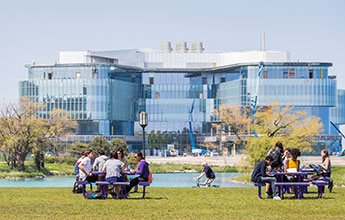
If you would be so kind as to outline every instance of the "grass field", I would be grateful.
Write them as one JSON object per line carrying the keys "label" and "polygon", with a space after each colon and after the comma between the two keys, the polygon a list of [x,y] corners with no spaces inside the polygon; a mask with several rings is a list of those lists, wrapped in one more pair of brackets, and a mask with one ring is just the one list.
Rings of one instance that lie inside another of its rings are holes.
{"label": "grass field", "polygon": [[[344,219],[345,207],[345,188],[336,188],[333,193],[325,193],[323,199],[315,199],[310,197],[317,197],[314,193],[306,195],[306,199],[299,200],[290,198],[280,201],[276,201],[267,199],[261,200],[257,197],[257,188],[148,188],[148,189],[147,199],[141,200],[136,199],[139,195],[131,194],[131,198],[126,200],[116,200],[112,199],[100,200],[88,200],[83,198],[81,194],[71,194],[71,188],[1,188],[0,195],[0,219],[310,219]],[[316,187],[310,190],[316,192]]]}

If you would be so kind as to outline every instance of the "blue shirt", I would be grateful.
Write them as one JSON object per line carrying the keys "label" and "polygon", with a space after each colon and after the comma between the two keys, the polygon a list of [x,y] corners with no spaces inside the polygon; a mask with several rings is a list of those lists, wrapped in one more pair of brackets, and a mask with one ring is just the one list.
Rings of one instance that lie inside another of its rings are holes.
{"label": "blue shirt", "polygon": [[212,169],[208,166],[206,166],[203,171],[204,172],[206,173],[206,177],[210,179],[216,178],[215,177],[215,175]]}

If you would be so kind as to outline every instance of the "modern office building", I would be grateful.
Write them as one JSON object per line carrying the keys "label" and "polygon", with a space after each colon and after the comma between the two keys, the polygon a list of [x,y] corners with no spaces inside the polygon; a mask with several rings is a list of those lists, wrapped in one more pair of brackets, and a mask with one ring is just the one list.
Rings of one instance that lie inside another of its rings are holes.
{"label": "modern office building", "polygon": [[139,111],[146,111],[149,116],[149,124],[146,129],[149,135],[149,145],[157,148],[166,147],[169,143],[180,149],[191,149],[189,122],[191,123],[195,141],[200,144],[206,138],[212,139],[212,123],[215,119],[213,113],[221,104],[250,106],[256,90],[258,66],[259,62],[264,62],[263,72],[260,77],[260,84],[258,92],[258,106],[270,106],[273,100],[279,101],[282,105],[291,104],[297,109],[306,111],[308,115],[319,116],[324,126],[324,133],[318,137],[318,145],[335,152],[341,150],[341,137],[330,124],[331,120],[337,125],[345,124],[345,90],[337,90],[336,77],[328,71],[332,64],[327,62],[290,62],[290,53],[279,51],[267,51],[211,52],[205,51],[201,42],[194,43],[190,50],[185,42],[178,43],[174,50],[169,42],[161,44],[160,51],[152,49],[116,50],[108,51],[78,51],[60,52],[59,62],[54,64],[37,64],[25,65],[28,69],[28,79],[20,82],[20,96],[27,96],[36,101],[45,103],[38,116],[46,118],[51,110],[55,108],[65,109],[79,124],[75,140],[96,135],[103,135],[109,137],[119,136],[133,142],[132,148],[139,148],[140,140],[134,134],[141,134],[142,130],[138,123]]}

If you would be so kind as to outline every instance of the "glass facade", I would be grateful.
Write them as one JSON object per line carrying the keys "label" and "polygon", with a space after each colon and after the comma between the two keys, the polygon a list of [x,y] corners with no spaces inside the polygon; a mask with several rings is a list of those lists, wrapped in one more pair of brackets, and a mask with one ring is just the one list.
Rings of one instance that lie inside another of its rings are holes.
{"label": "glass facade", "polygon": [[[255,94],[257,79],[258,65],[249,63],[219,67],[190,64],[185,68],[165,68],[167,63],[159,64],[159,59],[155,62],[147,63],[139,67],[100,63],[70,64],[57,64],[49,66],[29,65],[28,70],[29,75],[28,80],[20,81],[20,96],[27,96],[35,101],[43,103],[43,107],[38,113],[39,117],[47,118],[54,108],[64,109],[69,113],[71,118],[79,123],[78,135],[120,135],[133,136],[142,132],[138,122],[139,111],[147,111],[149,118],[149,123],[146,129],[149,137],[148,144],[153,148],[160,148],[169,144],[175,144],[178,148],[190,150],[191,146],[189,132],[190,123],[197,143],[202,143],[205,137],[210,136],[213,132],[211,124],[214,120],[214,110],[223,104],[234,105],[250,106]],[[336,80],[328,75],[328,69],[331,63],[287,63],[266,63],[260,76],[260,82],[258,94],[258,106],[269,106],[274,101],[279,101],[282,105],[291,104],[297,109],[306,111],[308,115],[314,115],[320,117],[324,125],[324,135],[337,135],[336,131],[329,124],[330,119],[338,125],[345,124],[345,90],[337,90]],[[143,62],[142,56],[138,62],[133,59],[133,63]],[[154,55],[149,55],[150,59],[154,60]],[[331,145],[339,144],[338,138],[336,143]]]}

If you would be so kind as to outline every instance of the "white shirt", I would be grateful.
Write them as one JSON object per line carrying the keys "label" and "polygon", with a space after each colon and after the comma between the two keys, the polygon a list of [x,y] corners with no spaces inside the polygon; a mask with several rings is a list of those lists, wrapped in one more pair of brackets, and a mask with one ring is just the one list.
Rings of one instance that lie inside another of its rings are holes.
{"label": "white shirt", "polygon": [[[89,173],[91,172],[91,159],[89,157],[85,157],[81,162],[80,164],[83,164],[83,167],[86,172]],[[80,179],[84,181],[85,180],[87,176],[86,175],[83,171],[80,171]]]}
{"label": "white shirt", "polygon": [[115,159],[110,159],[105,162],[104,167],[106,170],[106,178],[113,177],[120,177],[121,175],[121,169],[124,165],[124,163],[119,160]]}

